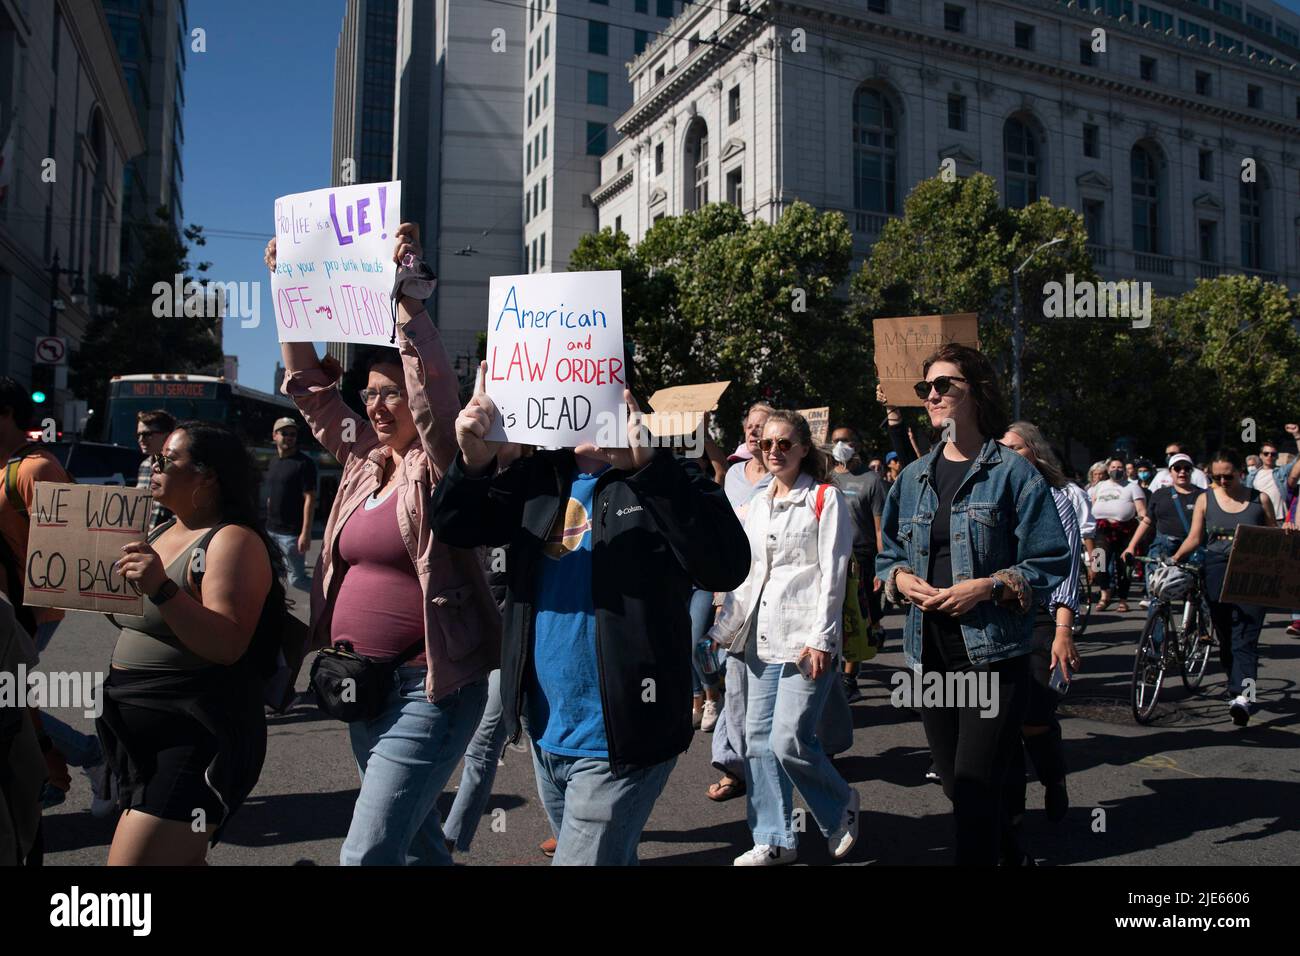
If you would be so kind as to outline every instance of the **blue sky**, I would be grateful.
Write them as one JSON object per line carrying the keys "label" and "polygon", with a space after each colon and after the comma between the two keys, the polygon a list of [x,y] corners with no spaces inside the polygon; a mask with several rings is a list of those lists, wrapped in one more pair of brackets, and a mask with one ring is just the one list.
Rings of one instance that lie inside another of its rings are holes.
{"label": "blue sky", "polygon": [[[189,54],[185,79],[186,90],[183,200],[186,221],[214,232],[203,249],[192,249],[191,261],[210,260],[209,277],[219,281],[257,281],[262,283],[260,327],[244,330],[236,319],[226,322],[224,350],[240,359],[239,381],[246,385],[270,392],[279,355],[268,273],[262,262],[263,248],[273,233],[273,204],[276,197],[329,185],[331,159],[334,56],[346,0],[190,0],[190,27],[206,30],[207,52]],[[223,232],[257,235],[249,238],[222,237]]]}
{"label": "blue sky", "polygon": [[[190,26],[207,30],[207,52],[190,54],[185,79],[186,90],[183,200],[186,222],[202,225],[210,234],[206,247],[194,251],[193,260],[211,260],[210,278],[220,281],[259,281],[262,285],[260,327],[243,329],[237,320],[226,323],[224,350],[239,357],[241,383],[270,391],[278,350],[268,276],[261,260],[263,247],[272,234],[272,207],[276,197],[329,185],[335,52],[346,0],[190,0]],[[1300,0],[1281,0],[1285,7],[1300,14]],[[241,238],[224,233],[257,234]]]}

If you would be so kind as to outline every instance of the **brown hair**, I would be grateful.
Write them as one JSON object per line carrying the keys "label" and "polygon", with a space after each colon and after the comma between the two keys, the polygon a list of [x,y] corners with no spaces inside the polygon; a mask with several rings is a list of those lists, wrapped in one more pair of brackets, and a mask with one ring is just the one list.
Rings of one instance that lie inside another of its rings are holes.
{"label": "brown hair", "polygon": [[164,431],[168,433],[176,429],[176,419],[164,409],[156,409],[154,410],[142,411],[137,414],[138,423],[145,425],[150,429],[156,431]]}
{"label": "brown hair", "polygon": [[942,346],[930,355],[923,364],[923,375],[927,375],[931,366],[938,362],[946,362],[954,364],[959,368],[977,408],[977,427],[985,440],[1001,438],[1008,430],[1009,418],[999,382],[994,369],[987,357],[977,350],[964,345],[951,343]]}
{"label": "brown hair", "polygon": [[768,415],[767,424],[774,422],[785,423],[793,428],[797,441],[808,450],[800,464],[800,471],[809,474],[818,482],[825,482],[827,474],[827,466],[826,455],[813,443],[810,427],[804,416],[793,410],[774,410]]}

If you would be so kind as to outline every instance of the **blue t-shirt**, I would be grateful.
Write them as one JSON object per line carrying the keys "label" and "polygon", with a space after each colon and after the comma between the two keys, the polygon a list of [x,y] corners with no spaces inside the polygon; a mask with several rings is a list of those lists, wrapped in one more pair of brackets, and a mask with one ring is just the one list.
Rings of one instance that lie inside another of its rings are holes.
{"label": "blue t-shirt", "polygon": [[609,759],[600,691],[592,584],[592,511],[596,483],[606,468],[592,474],[578,473],[573,480],[570,499],[561,510],[544,546],[536,595],[534,639],[528,699],[530,729],[538,746],[551,753],[566,756]]}

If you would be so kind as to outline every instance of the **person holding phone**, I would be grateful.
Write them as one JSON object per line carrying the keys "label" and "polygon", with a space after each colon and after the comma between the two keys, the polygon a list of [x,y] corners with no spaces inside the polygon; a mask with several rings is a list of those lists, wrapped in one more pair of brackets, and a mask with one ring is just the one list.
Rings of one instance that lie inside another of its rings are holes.
{"label": "person holding phone", "polygon": [[904,634],[905,658],[917,679],[934,672],[944,688],[959,684],[948,676],[974,673],[977,685],[986,687],[995,707],[984,709],[955,694],[920,710],[924,728],[946,794],[954,805],[956,863],[993,866],[999,861],[1005,778],[1020,742],[1029,699],[1029,657],[1034,647],[1034,608],[1068,576],[1079,545],[1070,546],[1047,481],[1028,461],[998,443],[1007,430],[1007,417],[994,369],[986,356],[964,345],[949,344],[932,353],[923,364],[925,379],[915,385],[933,427],[946,438],[904,470],[888,495],[882,518],[882,548],[875,567],[890,600],[908,605]]}
{"label": "person holding phone", "polygon": [[746,671],[745,767],[749,824],[755,846],[734,860],[736,866],[772,866],[793,862],[797,857],[797,837],[793,827],[793,788],[797,787],[826,838],[833,858],[842,859],[852,850],[858,836],[859,796],[838,774],[818,739],[817,726],[837,676],[832,665],[842,647],[842,610],[853,541],[852,519],[837,487],[827,481],[826,461],[812,440],[808,423],[798,412],[778,410],[768,416],[759,446],[764,466],[772,478],[769,488],[751,499],[744,524],[752,562],[742,587],[727,596],[709,637],[733,654],[743,654]]}

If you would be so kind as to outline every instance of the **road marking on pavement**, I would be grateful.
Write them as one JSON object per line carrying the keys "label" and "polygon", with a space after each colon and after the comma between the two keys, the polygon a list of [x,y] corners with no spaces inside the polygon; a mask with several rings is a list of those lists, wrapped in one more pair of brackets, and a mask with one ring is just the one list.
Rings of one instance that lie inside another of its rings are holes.
{"label": "road marking on pavement", "polygon": [[1198,778],[1204,779],[1203,775],[1197,774],[1179,767],[1174,759],[1163,754],[1153,754],[1133,762],[1134,764],[1155,769],[1171,770]]}

